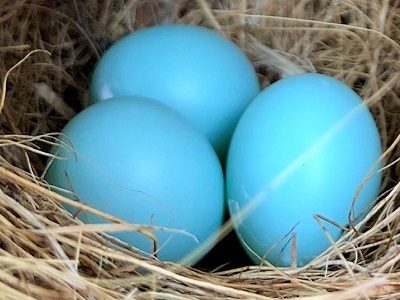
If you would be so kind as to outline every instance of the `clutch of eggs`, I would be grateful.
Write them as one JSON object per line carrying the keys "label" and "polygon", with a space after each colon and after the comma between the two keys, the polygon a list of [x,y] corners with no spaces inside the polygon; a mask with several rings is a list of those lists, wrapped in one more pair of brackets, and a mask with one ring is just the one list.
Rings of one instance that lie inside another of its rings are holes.
{"label": "clutch of eggs", "polygon": [[232,138],[227,162],[226,181],[229,208],[238,234],[246,251],[255,262],[259,263],[264,259],[277,266],[304,266],[330,246],[329,240],[317,220],[321,216],[328,220],[319,219],[333,240],[337,240],[341,235],[341,229],[333,224],[345,227],[349,224],[349,218],[355,224],[366,216],[379,192],[381,175],[378,171],[381,165],[376,163],[381,155],[381,146],[379,134],[372,116],[359,97],[352,89],[334,78],[320,74],[301,74],[282,79],[262,91],[247,108],[240,120]]}
{"label": "clutch of eggs", "polygon": [[[47,172],[45,179],[51,184],[74,193],[82,203],[90,206],[133,224],[167,228],[163,231],[154,230],[159,246],[158,252],[154,253],[154,245],[150,239],[140,233],[129,231],[113,233],[114,236],[147,253],[156,255],[161,260],[178,262],[194,252],[193,257],[186,262],[191,265],[201,258],[209,249],[195,254],[196,249],[199,245],[213,236],[218,230],[223,220],[224,210],[224,185],[222,169],[217,156],[207,139],[176,111],[161,102],[146,98],[131,96],[121,96],[92,105],[75,116],[62,131],[61,140],[51,151],[61,159],[54,159]],[[78,217],[86,223],[107,223],[104,219],[86,212],[79,212]],[[73,215],[78,210],[73,207],[66,207]],[[185,233],[167,231],[174,228]],[[64,194],[69,197],[74,198],[69,192]]]}
{"label": "clutch of eggs", "polygon": [[[132,231],[112,234],[133,246],[162,260],[179,262],[217,232],[223,220],[224,204],[224,182],[221,164],[226,164],[226,186],[228,207],[237,233],[245,250],[256,263],[266,260],[277,266],[305,265],[330,246],[329,240],[316,219],[320,215],[331,222],[321,221],[335,241],[342,235],[341,229],[334,225],[347,226],[350,218],[355,223],[366,215],[379,191],[381,176],[377,171],[382,165],[374,165],[381,154],[379,135],[372,116],[357,94],[344,84],[331,77],[319,74],[302,74],[281,79],[261,92],[256,73],[249,59],[235,44],[211,30],[191,25],[159,25],[132,33],[118,41],[106,51],[94,70],[91,87],[92,105],[73,118],[64,129],[61,140],[71,147],[54,146],[53,152],[62,157],[52,162],[46,176],[48,182],[75,193],[82,202],[131,223],[182,230],[189,234],[167,231],[154,231],[160,247],[154,254],[153,244],[147,237]],[[77,217],[88,223],[106,222],[93,214],[81,213]],[[212,242],[187,262],[194,265],[212,246]],[[369,177],[358,194],[359,187],[369,173]]]}

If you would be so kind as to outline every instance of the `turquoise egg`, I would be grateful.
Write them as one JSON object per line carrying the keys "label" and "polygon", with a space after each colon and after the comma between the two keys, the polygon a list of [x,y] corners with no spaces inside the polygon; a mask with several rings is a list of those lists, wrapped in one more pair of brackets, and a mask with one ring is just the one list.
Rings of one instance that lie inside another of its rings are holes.
{"label": "turquoise egg", "polygon": [[[53,160],[44,178],[51,184],[73,192],[77,195],[80,202],[134,224],[148,226],[157,226],[187,232],[153,231],[158,240],[159,250],[156,254],[159,260],[179,262],[204,242],[211,237],[211,244],[186,263],[190,264],[195,263],[212,247],[212,235],[217,232],[223,220],[224,210],[224,185],[222,169],[217,156],[207,139],[192,127],[188,121],[173,109],[158,101],[139,97],[127,96],[112,99],[94,104],[81,112],[70,121],[63,130],[60,138],[68,147],[61,147],[60,143],[55,146],[52,152],[63,158]],[[154,246],[151,240],[135,231],[125,231],[110,234],[149,254],[153,254]],[[109,223],[103,219],[88,212],[81,212],[77,215],[84,223]],[[73,214],[78,211],[72,207],[66,207]]]}
{"label": "turquoise egg", "polygon": [[117,96],[126,95],[134,95],[148,97],[161,101],[174,108],[183,115],[201,132],[209,139],[220,158],[224,163],[231,136],[239,118],[249,103],[260,91],[258,79],[252,64],[238,46],[213,30],[193,25],[182,25],[174,24],[149,27],[129,34],[112,45],[104,54],[96,66],[92,77],[91,94],[94,103]]}
{"label": "turquoise egg", "polygon": [[[349,225],[349,211],[351,220],[355,224],[363,218],[372,207],[380,189],[381,175],[378,171],[382,164],[376,164],[382,152],[379,132],[371,114],[358,95],[345,84],[329,76],[311,73],[291,76],[280,80],[268,87],[259,94],[243,114],[233,135],[227,162],[226,186],[230,213],[234,221],[236,230],[245,249],[256,263],[264,259],[277,266],[305,265],[332,245],[314,217],[323,216],[332,222],[320,220],[335,241],[340,238],[343,231],[332,223],[345,227]],[[358,188],[366,177],[368,179],[358,195]],[[352,208],[353,199],[357,200]]]}

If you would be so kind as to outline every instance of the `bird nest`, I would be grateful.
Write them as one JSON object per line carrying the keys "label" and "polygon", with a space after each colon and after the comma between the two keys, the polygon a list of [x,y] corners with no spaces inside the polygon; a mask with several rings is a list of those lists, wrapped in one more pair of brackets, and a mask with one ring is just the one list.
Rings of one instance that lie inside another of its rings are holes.
{"label": "bird nest", "polygon": [[[178,1],[157,0],[90,0],[84,1],[4,0],[0,8],[0,77],[2,81],[0,108],[0,288],[3,299],[276,299],[286,298],[307,299],[400,299],[400,212],[398,195],[400,187],[399,141],[400,137],[400,2],[384,0],[376,1],[358,0],[350,1],[306,0],[298,1],[214,0]],[[354,89],[362,98],[372,113],[380,132],[384,152],[381,158],[384,164],[382,189],[374,207],[365,220],[365,232],[352,232],[350,242],[339,241],[309,264],[300,268],[278,268],[268,265],[246,265],[209,270],[163,262],[143,257],[136,251],[104,233],[109,230],[127,229],[140,230],[144,229],[53,193],[43,179],[51,145],[55,142],[57,134],[72,117],[88,105],[88,87],[93,67],[106,47],[127,33],[144,27],[167,23],[190,23],[212,28],[235,42],[248,54],[256,69],[263,87],[279,79],[285,71],[272,59],[266,59],[266,53],[276,53],[288,63],[336,77]],[[114,222],[106,225],[83,224],[61,207],[64,202],[103,216]]]}

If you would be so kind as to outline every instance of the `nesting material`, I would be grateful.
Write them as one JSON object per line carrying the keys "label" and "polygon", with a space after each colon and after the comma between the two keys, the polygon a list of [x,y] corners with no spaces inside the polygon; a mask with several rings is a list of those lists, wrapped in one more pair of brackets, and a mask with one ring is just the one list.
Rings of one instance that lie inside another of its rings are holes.
{"label": "nesting material", "polygon": [[[365,0],[343,1],[313,0],[291,1],[222,0],[216,1],[114,0],[94,1],[4,0],[0,8],[0,76],[2,80],[0,110],[0,288],[3,299],[276,299],[286,298],[307,299],[398,299],[400,295],[400,210],[399,206],[400,174],[399,154],[400,122],[400,9],[398,1],[371,1]],[[310,264],[300,269],[277,269],[272,266],[252,266],[222,271],[206,272],[173,264],[146,259],[133,249],[103,234],[104,230],[138,230],[153,235],[145,228],[129,224],[79,203],[74,203],[78,211],[91,210],[117,223],[106,225],[85,225],[61,208],[61,204],[72,201],[51,192],[43,180],[49,149],[65,123],[88,104],[88,85],[93,67],[103,51],[113,42],[128,32],[147,26],[171,22],[197,24],[215,29],[234,41],[247,53],[256,67],[261,82],[264,87],[297,68],[328,74],[341,80],[358,92],[370,109],[377,123],[383,143],[384,180],[377,204],[366,218],[366,232],[348,232],[351,242],[339,241]],[[281,67],[282,56],[288,63],[285,68]]]}

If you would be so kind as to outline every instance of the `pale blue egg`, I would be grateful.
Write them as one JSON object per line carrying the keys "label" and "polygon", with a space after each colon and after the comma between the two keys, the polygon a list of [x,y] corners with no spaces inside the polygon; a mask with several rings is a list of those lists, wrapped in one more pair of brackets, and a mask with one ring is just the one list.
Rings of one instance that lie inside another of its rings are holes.
{"label": "pale blue egg", "polygon": [[[297,258],[298,266],[305,265],[329,247],[330,242],[313,216],[320,215],[344,227],[349,224],[348,215],[358,188],[382,153],[380,137],[372,115],[355,92],[345,84],[329,76],[311,73],[292,76],[282,79],[268,87],[257,96],[242,116],[234,133],[227,161],[227,192],[230,212],[234,219],[237,231],[247,252],[259,264],[261,257],[278,266],[291,266],[293,253]],[[357,223],[371,209],[380,189],[381,175],[377,170],[382,166],[378,163],[358,196],[351,218]],[[341,235],[341,230],[327,222],[321,220],[333,239],[337,240]]]}
{"label": "pale blue egg", "polygon": [[226,153],[232,133],[241,115],[247,106],[260,90],[258,79],[255,71],[250,61],[237,45],[210,29],[191,25],[161,25],[140,30],[132,33],[118,41],[107,50],[98,63],[93,74],[91,88],[92,100],[96,102],[116,96],[125,95],[136,95],[148,97],[162,101],[177,110],[183,115],[201,132],[206,135],[223,162],[225,161]]}
{"label": "pale blue egg", "polygon": [[[154,231],[158,239],[160,249],[156,256],[161,260],[178,262],[194,250],[218,230],[223,220],[224,206],[224,186],[222,169],[217,156],[207,139],[193,128],[187,120],[178,113],[162,103],[154,100],[132,96],[120,97],[94,104],[81,112],[69,122],[62,132],[65,136],[61,140],[73,147],[74,151],[55,146],[53,152],[62,157],[52,162],[45,177],[50,184],[75,192],[81,202],[131,223],[166,227],[187,232],[187,234]],[[130,231],[112,233],[112,235],[152,255],[153,243],[141,234]],[[86,223],[104,223],[104,220],[92,214],[80,212],[78,217]],[[207,248],[187,263],[194,263],[203,256],[212,245]],[[69,207],[72,214],[77,210]]]}

